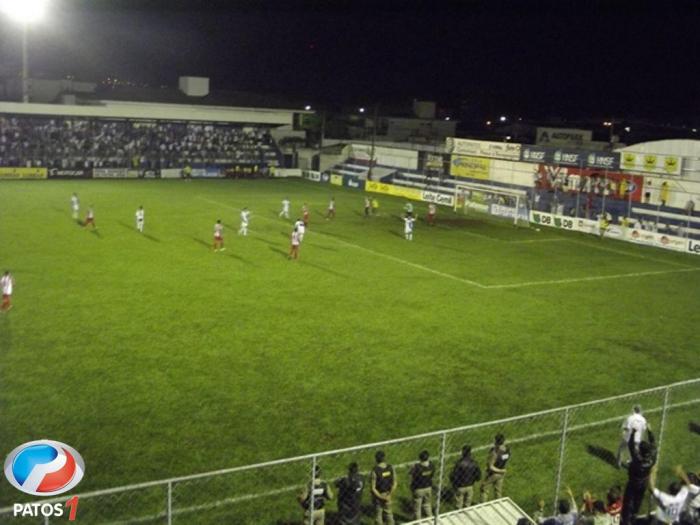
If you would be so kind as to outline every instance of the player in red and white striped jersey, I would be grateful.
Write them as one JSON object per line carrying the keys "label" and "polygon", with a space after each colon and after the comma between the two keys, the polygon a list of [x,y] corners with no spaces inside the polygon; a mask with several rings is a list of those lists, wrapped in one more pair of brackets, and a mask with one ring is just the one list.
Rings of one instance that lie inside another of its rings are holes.
{"label": "player in red and white striped jersey", "polygon": [[225,249],[224,245],[223,232],[223,225],[219,219],[214,226],[214,242],[213,247],[214,251],[224,251]]}

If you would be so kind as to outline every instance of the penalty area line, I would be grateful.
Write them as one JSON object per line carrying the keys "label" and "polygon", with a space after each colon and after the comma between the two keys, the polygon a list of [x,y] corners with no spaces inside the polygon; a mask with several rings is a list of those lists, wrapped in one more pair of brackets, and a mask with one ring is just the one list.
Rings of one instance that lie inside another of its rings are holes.
{"label": "penalty area line", "polygon": [[582,282],[638,277],[676,273],[698,271],[700,268],[682,268],[684,269],[640,272],[621,274],[564,279],[543,281],[534,281],[519,283],[495,285],[485,285],[484,288],[489,289],[497,289],[516,288],[543,285],[562,284],[568,284]]}

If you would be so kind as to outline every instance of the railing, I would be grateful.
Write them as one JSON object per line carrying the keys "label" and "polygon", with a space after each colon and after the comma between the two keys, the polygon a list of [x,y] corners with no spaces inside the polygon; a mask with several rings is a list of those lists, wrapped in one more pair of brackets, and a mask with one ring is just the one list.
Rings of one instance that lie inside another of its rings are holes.
{"label": "railing", "polygon": [[[627,474],[616,467],[621,425],[635,403],[641,405],[658,442],[661,482],[670,479],[672,465],[685,464],[696,466],[700,444],[700,378],[604,399],[509,418],[364,445],[251,465],[79,494],[78,520],[84,524],[134,524],[141,523],[180,524],[294,524],[313,523],[297,502],[297,496],[310,481],[314,467],[321,466],[321,477],[330,483],[346,474],[349,463],[356,462],[365,474],[374,466],[374,453],[381,449],[396,470],[398,486],[392,505],[397,524],[414,519],[409,473],[420,451],[427,449],[435,466],[432,502],[435,524],[440,523],[437,515],[455,509],[450,474],[463,446],[469,444],[484,473],[487,454],[497,433],[504,434],[512,453],[502,492],[531,513],[540,497],[554,505],[567,485],[579,493],[587,489],[603,500],[609,487],[624,484]],[[0,509],[0,523],[57,523],[66,518],[14,518],[12,507]],[[370,491],[366,485],[363,497],[365,520],[370,522],[372,513]],[[573,372],[565,381],[596,381],[583,371]],[[481,500],[481,483],[475,483],[474,502]],[[64,503],[69,497],[41,500],[45,503]],[[326,513],[335,512],[335,502],[326,502]],[[534,382],[533,387],[555,388]],[[476,395],[465,395],[465,404]],[[485,500],[494,495],[485,492]]]}

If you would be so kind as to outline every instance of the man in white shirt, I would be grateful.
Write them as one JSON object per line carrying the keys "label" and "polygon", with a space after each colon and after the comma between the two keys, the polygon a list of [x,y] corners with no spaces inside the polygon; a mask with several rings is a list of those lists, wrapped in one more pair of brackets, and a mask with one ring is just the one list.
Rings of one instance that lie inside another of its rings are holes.
{"label": "man in white shirt", "polygon": [[654,467],[651,473],[649,484],[655,499],[659,505],[656,510],[656,519],[661,523],[670,525],[679,523],[680,517],[686,503],[689,493],[688,487],[683,485],[677,481],[673,482],[669,485],[668,492],[663,492],[656,487],[657,467]]}
{"label": "man in white shirt", "polygon": [[404,218],[404,235],[406,240],[413,241],[413,230],[415,218],[409,213]]}
{"label": "man in white shirt", "polygon": [[0,306],[0,310],[4,312],[9,311],[12,307],[11,301],[11,297],[13,292],[14,280],[9,271],[5,271],[3,275],[0,279],[0,288],[2,292],[2,305]]}
{"label": "man in white shirt", "polygon": [[250,211],[245,206],[240,213],[241,225],[237,234],[247,236],[250,215]]}
{"label": "man in white shirt", "polygon": [[140,206],[135,213],[136,225],[137,230],[141,233],[143,233],[144,229],[145,212],[143,208],[143,206]]}
{"label": "man in white shirt", "polygon": [[285,197],[282,202],[282,210],[279,215],[279,217],[283,217],[287,219],[289,219],[289,215],[290,203],[289,198]]}
{"label": "man in white shirt", "polygon": [[71,201],[72,217],[74,220],[78,220],[79,216],[79,200],[76,192],[72,194]]}
{"label": "man in white shirt", "polygon": [[294,229],[297,231],[299,238],[299,243],[303,242],[303,239],[305,231],[305,224],[303,220],[299,219],[298,218],[294,225]]}
{"label": "man in white shirt", "polygon": [[637,448],[642,438],[649,426],[646,419],[642,414],[642,410],[640,405],[635,405],[631,415],[627,417],[622,426],[622,434],[620,444],[617,453],[617,462],[618,468],[621,468],[623,464],[622,454],[628,450],[628,443],[632,430],[636,430],[634,440],[635,447]]}

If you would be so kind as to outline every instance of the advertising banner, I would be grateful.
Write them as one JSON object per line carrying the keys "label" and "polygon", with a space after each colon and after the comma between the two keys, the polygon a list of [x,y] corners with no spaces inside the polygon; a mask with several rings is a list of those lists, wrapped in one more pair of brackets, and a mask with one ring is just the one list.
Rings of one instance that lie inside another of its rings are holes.
{"label": "advertising banner", "polygon": [[561,149],[556,149],[553,154],[552,163],[556,165],[565,166],[577,167],[582,165],[585,155],[583,151],[579,150]]}
{"label": "advertising banner", "polygon": [[580,129],[564,128],[537,127],[536,134],[536,145],[572,147],[579,147],[585,145],[585,143],[592,141],[592,131]]}
{"label": "advertising banner", "polygon": [[442,156],[437,154],[427,153],[426,152],[424,160],[424,169],[428,170],[439,171],[443,171],[444,164]]}
{"label": "advertising banner", "polygon": [[687,252],[692,254],[699,255],[700,255],[700,241],[689,239],[687,241]]}
{"label": "advertising banner", "polygon": [[620,166],[620,154],[613,152],[606,152],[564,149],[556,149],[539,146],[531,146],[527,145],[522,147],[520,160],[524,162],[532,162],[565,166],[613,170],[614,171],[619,170]]}
{"label": "advertising banner", "polygon": [[422,200],[422,194],[421,190],[389,184],[373,181],[367,181],[365,185],[365,190],[368,192],[380,193],[415,200]]}
{"label": "advertising banner", "polygon": [[[127,178],[127,174],[129,170],[125,168],[93,168],[93,178]],[[135,169],[131,171],[136,171]]]}
{"label": "advertising banner", "polygon": [[302,174],[303,178],[314,182],[321,182],[321,173],[317,171],[305,170],[304,170]]}
{"label": "advertising banner", "polygon": [[598,168],[612,170],[618,170],[620,166],[620,154],[615,152],[590,152],[585,157],[585,161],[584,166],[591,168]]}
{"label": "advertising banner", "polygon": [[191,178],[218,178],[222,177],[222,171],[217,167],[208,167],[206,168],[193,168],[191,172]]}
{"label": "advertising banner", "polygon": [[510,160],[519,160],[521,153],[521,145],[512,143],[503,142],[481,141],[448,137],[446,140],[445,149],[449,153],[464,155],[472,155],[491,158],[496,158]]}
{"label": "advertising banner", "polygon": [[612,199],[626,200],[630,198],[634,202],[641,202],[643,194],[644,177],[640,175],[633,175],[615,171],[610,171],[598,169],[560,166],[540,164],[536,174],[537,178],[536,187],[540,189],[552,190],[556,188],[563,191],[590,193]]}
{"label": "advertising banner", "polygon": [[629,228],[627,232],[626,239],[631,242],[638,244],[642,244],[652,246],[683,252],[688,251],[689,242],[696,242],[691,240],[683,238],[646,230]]}
{"label": "advertising banner", "polygon": [[47,168],[38,168],[16,167],[0,167],[0,179],[46,179],[48,172]]}
{"label": "advertising banner", "polygon": [[663,155],[623,152],[621,162],[622,169],[628,171],[635,171],[647,173],[670,175],[681,175],[682,165],[682,157],[673,155]]}
{"label": "advertising banner", "polygon": [[524,162],[530,162],[546,164],[553,164],[553,156],[554,150],[544,147],[527,145],[523,145],[521,149],[521,155],[520,160]]}
{"label": "advertising banner", "polygon": [[53,168],[48,170],[48,178],[64,179],[85,178],[91,178],[91,169],[59,169]]}
{"label": "advertising banner", "polygon": [[469,156],[457,155],[452,155],[450,165],[450,175],[458,177],[464,177],[485,180],[489,179],[490,169],[490,159]]}
{"label": "advertising banner", "polygon": [[358,177],[347,175],[343,176],[343,185],[350,188],[364,190],[365,181],[358,178]]}
{"label": "advertising banner", "polygon": [[424,190],[421,194],[421,200],[431,203],[452,207],[454,206],[454,195]]}
{"label": "advertising banner", "polygon": [[160,176],[159,170],[156,170],[149,169],[145,170],[142,170],[139,177],[147,179],[159,178]]}
{"label": "advertising banner", "polygon": [[330,177],[330,183],[333,185],[342,186],[343,184],[343,176],[341,175],[335,174],[331,174]]}
{"label": "advertising banner", "polygon": [[181,178],[181,169],[177,168],[169,168],[165,169],[161,169],[161,178],[169,178],[167,179]]}
{"label": "advertising banner", "polygon": [[128,169],[126,173],[126,178],[133,179],[139,178],[141,175],[141,170],[133,169]]}
{"label": "advertising banner", "polygon": [[514,207],[498,204],[493,203],[489,205],[489,213],[495,216],[507,218],[515,218],[517,212],[518,218],[525,221],[529,221],[529,215],[526,209],[522,207],[518,210]]}

